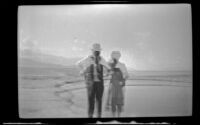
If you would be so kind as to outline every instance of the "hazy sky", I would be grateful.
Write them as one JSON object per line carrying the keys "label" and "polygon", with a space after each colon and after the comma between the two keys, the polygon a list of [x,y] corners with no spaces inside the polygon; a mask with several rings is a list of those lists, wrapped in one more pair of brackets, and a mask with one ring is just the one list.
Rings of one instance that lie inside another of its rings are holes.
{"label": "hazy sky", "polygon": [[18,12],[18,23],[19,49],[22,50],[27,49],[48,54],[67,57],[83,57],[90,54],[90,47],[92,43],[97,42],[101,44],[102,48],[102,55],[108,60],[112,50],[120,50],[122,54],[121,61],[125,63],[128,66],[138,70],[192,70],[192,51],[191,8],[189,4],[163,4],[155,5],[151,4],[141,5],[140,4],[134,5],[126,4],[120,5],[114,4],[116,5],[81,5],[33,6],[20,6]]}

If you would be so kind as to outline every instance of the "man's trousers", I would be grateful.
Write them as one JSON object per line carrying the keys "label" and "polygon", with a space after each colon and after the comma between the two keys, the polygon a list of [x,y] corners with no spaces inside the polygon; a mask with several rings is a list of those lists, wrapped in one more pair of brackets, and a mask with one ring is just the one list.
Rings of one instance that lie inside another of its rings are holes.
{"label": "man's trousers", "polygon": [[95,101],[97,105],[97,113],[98,117],[101,117],[102,107],[102,99],[104,88],[104,86],[102,82],[93,82],[93,83],[87,86],[88,98],[88,115],[89,117],[93,117],[94,110],[95,106]]}

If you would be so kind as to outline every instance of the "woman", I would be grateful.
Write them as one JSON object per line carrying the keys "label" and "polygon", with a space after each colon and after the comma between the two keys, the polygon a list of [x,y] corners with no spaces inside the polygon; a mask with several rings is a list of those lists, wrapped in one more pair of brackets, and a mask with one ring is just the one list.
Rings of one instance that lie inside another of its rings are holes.
{"label": "woman", "polygon": [[111,68],[111,78],[108,91],[108,94],[106,106],[106,110],[107,110],[111,109],[109,108],[111,105],[112,113],[113,117],[116,117],[116,111],[119,118],[124,104],[124,91],[125,81],[128,77],[128,74],[127,69],[124,63],[119,62],[121,55],[119,51],[113,51],[111,54],[111,61],[110,59],[109,64]]}

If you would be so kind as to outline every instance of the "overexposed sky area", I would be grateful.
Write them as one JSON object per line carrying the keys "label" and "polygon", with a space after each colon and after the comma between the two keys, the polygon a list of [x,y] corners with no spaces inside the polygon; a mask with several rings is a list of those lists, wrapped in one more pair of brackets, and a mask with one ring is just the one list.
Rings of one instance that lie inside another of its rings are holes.
{"label": "overexposed sky area", "polygon": [[191,17],[191,6],[188,4],[124,4],[120,5],[116,4],[112,5],[107,4],[97,5],[72,5],[26,6],[20,6],[18,9],[18,43],[20,51],[27,50],[35,51],[52,55],[61,56],[69,58],[78,57],[83,57],[90,54],[90,47],[92,43],[97,42],[101,44],[102,48],[102,55],[108,60],[112,50],[119,50],[122,54],[121,61],[125,63],[129,67],[139,70],[192,70],[192,40]]}

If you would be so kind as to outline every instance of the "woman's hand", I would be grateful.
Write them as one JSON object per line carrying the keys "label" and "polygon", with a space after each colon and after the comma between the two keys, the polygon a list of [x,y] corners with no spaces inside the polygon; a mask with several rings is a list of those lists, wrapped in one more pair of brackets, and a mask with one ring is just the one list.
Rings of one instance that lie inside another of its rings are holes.
{"label": "woman's hand", "polygon": [[120,85],[123,86],[123,82],[119,82]]}
{"label": "woman's hand", "polygon": [[111,75],[115,74],[114,73],[114,71],[112,70],[108,73]]}

